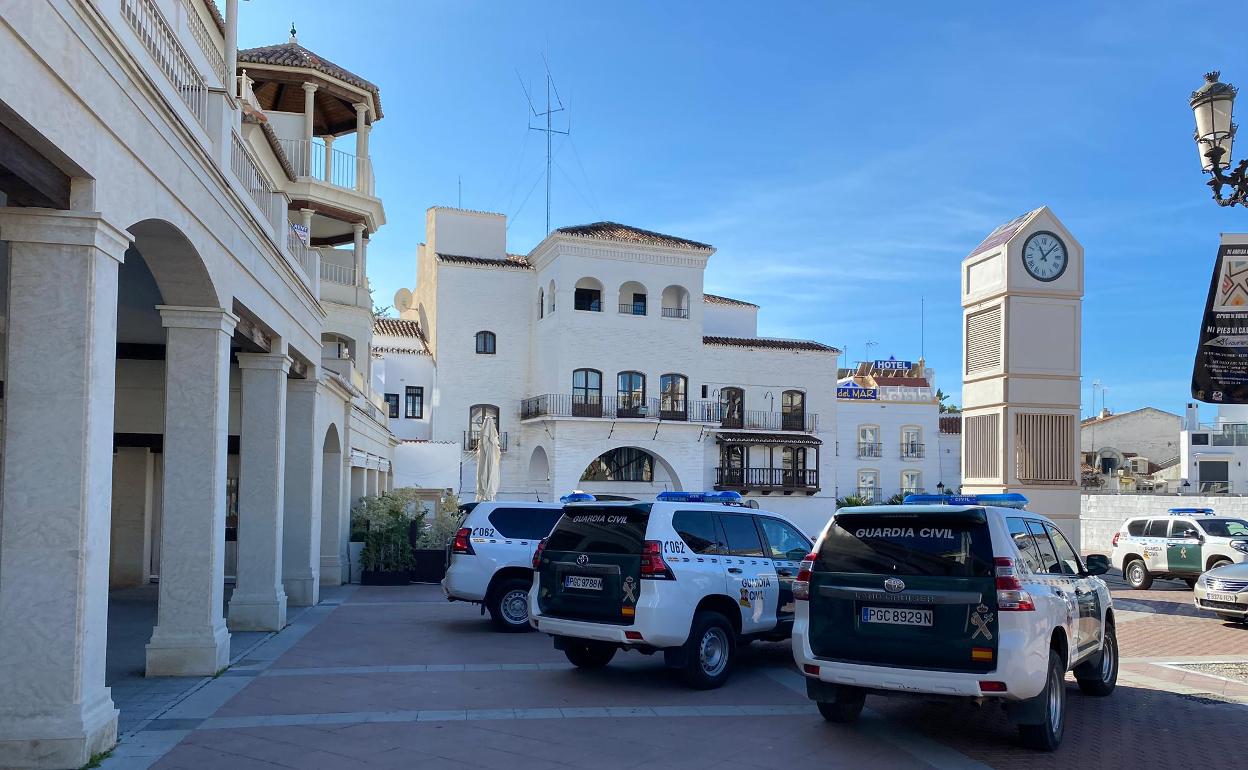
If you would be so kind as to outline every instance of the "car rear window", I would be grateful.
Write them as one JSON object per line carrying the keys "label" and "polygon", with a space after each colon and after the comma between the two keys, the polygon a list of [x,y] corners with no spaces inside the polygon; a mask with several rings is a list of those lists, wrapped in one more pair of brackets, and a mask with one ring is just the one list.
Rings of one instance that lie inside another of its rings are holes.
{"label": "car rear window", "polygon": [[1147,524],[1147,520],[1133,520],[1128,523],[1127,528],[1128,534],[1132,536],[1143,536]]}
{"label": "car rear window", "polygon": [[563,509],[561,517],[547,538],[546,547],[548,551],[565,551],[610,554],[641,554],[650,510],[650,505],[634,506],[593,506],[577,505]]}
{"label": "car rear window", "polygon": [[699,554],[727,554],[728,550],[723,538],[710,511],[677,511],[673,517],[673,527],[692,552]]}
{"label": "car rear window", "polygon": [[989,529],[982,511],[969,511],[955,515],[926,513],[906,514],[837,515],[822,543],[815,569],[828,572],[953,577],[989,577],[993,575],[993,556]]}
{"label": "car rear window", "polygon": [[1150,537],[1163,538],[1167,536],[1168,519],[1152,519],[1149,522],[1144,535],[1146,537]]}
{"label": "car rear window", "polygon": [[547,536],[556,522],[562,514],[561,508],[500,507],[491,512],[488,517],[491,524],[502,537],[518,539],[540,539]]}

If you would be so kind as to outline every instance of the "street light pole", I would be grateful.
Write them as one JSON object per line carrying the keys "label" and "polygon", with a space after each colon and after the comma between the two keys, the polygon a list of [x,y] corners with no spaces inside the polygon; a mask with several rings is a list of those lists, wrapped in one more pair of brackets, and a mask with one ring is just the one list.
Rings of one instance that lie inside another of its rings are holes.
{"label": "street light pole", "polygon": [[[1191,94],[1189,104],[1193,111],[1196,124],[1194,139],[1197,144],[1202,170],[1211,175],[1208,185],[1212,190],[1214,200],[1221,206],[1248,205],[1248,158],[1228,173],[1232,160],[1232,147],[1237,128],[1232,119],[1233,105],[1237,90],[1234,86],[1219,81],[1220,72],[1214,71],[1205,74],[1205,83]],[[1230,187],[1230,195],[1224,195],[1223,190]]]}

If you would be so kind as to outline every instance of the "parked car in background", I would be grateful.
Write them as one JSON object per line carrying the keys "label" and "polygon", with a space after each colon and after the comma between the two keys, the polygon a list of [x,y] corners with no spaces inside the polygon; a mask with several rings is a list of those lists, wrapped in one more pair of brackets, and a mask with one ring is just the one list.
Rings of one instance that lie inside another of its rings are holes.
{"label": "parked car in background", "polygon": [[489,613],[496,629],[506,632],[530,631],[528,597],[533,580],[532,559],[537,543],[548,534],[564,508],[558,503],[491,501],[461,505],[466,515],[448,550],[448,569],[441,584],[448,600],[478,603]]}
{"label": "parked car in background", "polygon": [[1226,564],[1206,572],[1199,578],[1194,587],[1194,603],[1197,609],[1216,613],[1223,620],[1233,622],[1248,623],[1248,563],[1243,562],[1235,564]]}
{"label": "parked car in background", "polygon": [[1235,517],[1218,516],[1211,508],[1172,508],[1164,515],[1136,517],[1127,520],[1113,538],[1112,565],[1121,569],[1125,580],[1134,589],[1143,590],[1150,587],[1154,579],[1182,579],[1192,588],[1202,573],[1223,566],[1248,560],[1248,521]]}

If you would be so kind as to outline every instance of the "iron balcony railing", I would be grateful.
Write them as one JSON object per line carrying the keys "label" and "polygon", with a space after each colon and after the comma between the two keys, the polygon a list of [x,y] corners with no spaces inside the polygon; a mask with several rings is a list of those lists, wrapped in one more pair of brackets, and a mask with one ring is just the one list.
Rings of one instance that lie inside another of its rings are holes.
{"label": "iron balcony railing", "polygon": [[901,459],[921,459],[925,457],[925,445],[921,443],[907,443],[901,445]]}
{"label": "iron balcony railing", "polygon": [[720,402],[708,400],[691,400],[670,397],[648,398],[627,395],[605,396],[594,394],[542,394],[521,401],[521,419],[528,419],[547,416],[565,417],[614,418],[635,418],[706,423],[732,430],[791,431],[812,433],[818,430],[818,415],[807,413],[784,413],[755,410],[733,410],[727,413]]}
{"label": "iron balcony railing", "polygon": [[[463,445],[464,451],[471,452],[475,452],[479,446],[481,435],[480,430],[467,430],[463,432]],[[500,432],[499,439],[500,451],[507,451],[508,445],[508,432]]]}
{"label": "iron balcony railing", "polygon": [[817,491],[819,487],[819,475],[817,469],[750,468],[716,467],[716,489],[774,490],[802,490]]}
{"label": "iron balcony railing", "polygon": [[870,503],[878,503],[880,500],[880,490],[876,487],[858,487],[856,491],[856,495]]}
{"label": "iron balcony railing", "polygon": [[687,319],[689,316],[689,310],[686,308],[661,307],[661,314],[663,318],[676,318]]}
{"label": "iron balcony railing", "polygon": [[1197,484],[1197,491],[1201,494],[1219,494],[1224,495],[1232,493],[1232,486],[1230,481],[1199,481]]}
{"label": "iron balcony railing", "polygon": [[619,303],[619,314],[644,316],[647,315],[647,307],[645,303]]}
{"label": "iron balcony railing", "polygon": [[[630,396],[602,396],[594,394],[545,394],[522,400],[521,405],[521,419],[527,419],[546,416],[563,417],[611,418],[639,418],[658,419],[661,412],[659,399]],[[674,415],[662,419],[677,419],[674,412],[663,412]]]}
{"label": "iron balcony railing", "polygon": [[864,442],[860,441],[858,444],[857,458],[880,458],[882,455],[882,445],[878,442]]}
{"label": "iron balcony railing", "polygon": [[758,410],[725,409],[722,403],[714,402],[716,417],[708,422],[720,422],[722,428],[735,429],[781,431],[816,432],[818,428],[818,415],[813,413],[799,412],[775,412]]}

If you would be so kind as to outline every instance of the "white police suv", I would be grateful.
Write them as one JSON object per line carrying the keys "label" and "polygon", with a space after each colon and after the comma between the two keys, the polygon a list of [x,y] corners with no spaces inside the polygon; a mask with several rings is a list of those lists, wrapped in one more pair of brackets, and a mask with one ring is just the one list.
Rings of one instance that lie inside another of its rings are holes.
{"label": "white police suv", "polygon": [[466,515],[461,528],[456,533],[448,551],[448,569],[441,584],[448,600],[478,603],[489,612],[494,626],[500,631],[517,632],[529,630],[528,592],[532,581],[532,557],[538,542],[547,535],[562,513],[562,504],[552,503],[490,501],[466,504],[460,508]]}
{"label": "white police suv", "polygon": [[1083,693],[1107,696],[1115,687],[1119,661],[1109,589],[1098,576],[1110,567],[1105,556],[1089,556],[1086,566],[1060,530],[1049,519],[1025,510],[1026,498],[1012,494],[961,497],[911,495],[905,505],[844,508],[837,512],[804,562],[794,588],[797,606],[792,648],[796,662],[806,677],[808,693],[826,720],[843,723],[857,719],[867,694],[949,697],[1001,702],[1029,747],[1054,750],[1063,738],[1067,672],[1072,670]]}
{"label": "white police suv", "polygon": [[1134,589],[1148,589],[1154,579],[1182,579],[1192,588],[1203,572],[1231,564],[1248,561],[1248,522],[1244,518],[1217,516],[1212,508],[1170,508],[1165,515],[1135,517],[1127,520],[1113,537],[1111,565],[1121,568],[1125,580]]}
{"label": "white police suv", "polygon": [[786,639],[791,633],[795,606],[791,588],[800,562],[812,546],[808,538],[783,516],[746,506],[736,492],[663,492],[652,502],[604,502],[589,495],[571,495],[560,519],[533,557],[534,578],[529,602],[533,627],[554,637],[554,643],[577,667],[594,668],[607,665],[619,649],[663,653],[666,665],[681,670],[687,683],[700,690],[718,687],[729,677],[739,643],[755,639]]}

